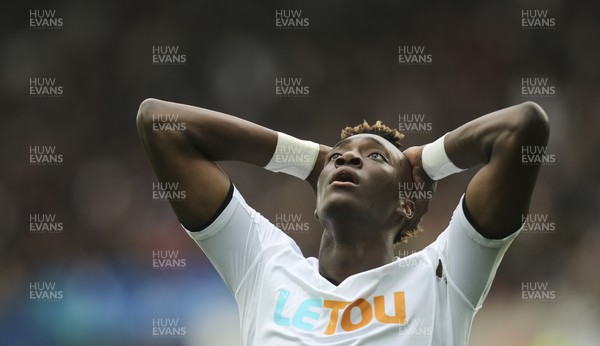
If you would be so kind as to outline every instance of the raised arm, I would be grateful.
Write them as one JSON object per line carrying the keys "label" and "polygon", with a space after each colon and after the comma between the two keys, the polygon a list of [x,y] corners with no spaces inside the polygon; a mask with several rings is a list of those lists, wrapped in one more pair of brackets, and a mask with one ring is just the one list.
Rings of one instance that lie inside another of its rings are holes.
{"label": "raised arm", "polygon": [[458,167],[467,168],[480,164],[485,164],[476,174],[468,185],[465,196],[467,207],[480,233],[488,239],[501,239],[516,231],[522,223],[522,215],[527,213],[539,170],[541,164],[522,161],[522,152],[528,148],[547,146],[549,134],[549,125],[547,116],[540,106],[532,102],[526,102],[521,104],[503,109],[480,117],[448,133],[445,137],[444,145],[448,158]]}
{"label": "raised arm", "polygon": [[[233,116],[201,108],[154,99],[147,99],[141,103],[137,116],[137,125],[142,144],[160,182],[178,183],[178,189],[186,192],[185,201],[169,201],[180,222],[189,229],[194,229],[203,225],[213,217],[225,199],[230,186],[229,177],[214,163],[218,161],[233,160],[240,161],[263,167],[271,160],[279,137],[275,131]],[[316,188],[316,179],[323,163],[327,147],[321,145],[321,150],[313,171],[306,180]],[[177,131],[165,127],[164,119],[178,123]]]}
{"label": "raised arm", "polygon": [[[463,297],[467,299],[470,308],[476,309],[480,307],[488,292],[503,255],[514,238],[509,236],[519,229],[522,223],[522,216],[527,213],[539,170],[540,163],[522,162],[522,151],[532,147],[545,147],[549,134],[548,118],[542,109],[531,101],[500,110],[480,117],[448,133],[436,141],[421,147],[411,147],[404,152],[413,166],[413,176],[425,181],[430,178],[437,180],[463,169],[483,164],[468,185],[465,195],[465,201],[468,212],[451,220],[446,239],[440,249],[441,259],[437,267],[436,276],[448,275],[462,294],[454,296],[459,304]],[[471,231],[479,233],[482,237],[472,237]],[[463,217],[470,217],[467,223]]]}

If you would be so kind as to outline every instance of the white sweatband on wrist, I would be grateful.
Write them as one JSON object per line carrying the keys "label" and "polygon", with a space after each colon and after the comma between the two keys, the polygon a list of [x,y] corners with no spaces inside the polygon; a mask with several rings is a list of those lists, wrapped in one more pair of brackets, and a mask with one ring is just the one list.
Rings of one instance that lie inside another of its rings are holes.
{"label": "white sweatband on wrist", "polygon": [[445,135],[441,137],[432,143],[428,144],[423,148],[421,160],[423,168],[430,178],[437,181],[452,174],[466,170],[458,167],[451,162],[445,150],[444,142]]}
{"label": "white sweatband on wrist", "polygon": [[318,143],[298,139],[281,132],[278,132],[277,146],[269,163],[263,168],[275,172],[282,172],[299,178],[305,180],[312,171],[318,156],[320,147]]}

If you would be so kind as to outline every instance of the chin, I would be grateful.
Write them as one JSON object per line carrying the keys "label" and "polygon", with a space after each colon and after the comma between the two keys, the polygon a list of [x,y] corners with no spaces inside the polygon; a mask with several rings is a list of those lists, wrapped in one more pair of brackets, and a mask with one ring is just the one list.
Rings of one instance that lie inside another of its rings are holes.
{"label": "chin", "polygon": [[364,201],[357,197],[346,194],[331,193],[321,200],[317,207],[320,215],[337,216],[341,216],[347,218],[365,213],[365,205]]}

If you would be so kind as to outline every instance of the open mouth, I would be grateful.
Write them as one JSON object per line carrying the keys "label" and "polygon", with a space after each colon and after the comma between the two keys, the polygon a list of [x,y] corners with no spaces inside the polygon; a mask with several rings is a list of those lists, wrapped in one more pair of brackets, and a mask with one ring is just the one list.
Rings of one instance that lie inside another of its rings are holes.
{"label": "open mouth", "polygon": [[333,175],[332,180],[331,178],[330,184],[343,185],[357,185],[358,183],[358,177],[355,172],[351,171],[352,170],[341,169]]}

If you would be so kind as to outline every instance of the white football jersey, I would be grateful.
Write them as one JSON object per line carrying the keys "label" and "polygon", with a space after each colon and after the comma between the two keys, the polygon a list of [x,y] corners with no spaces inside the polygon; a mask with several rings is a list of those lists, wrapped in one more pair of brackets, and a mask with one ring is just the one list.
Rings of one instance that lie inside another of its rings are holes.
{"label": "white football jersey", "polygon": [[504,239],[498,240],[486,239],[477,232],[466,218],[461,200],[455,210],[450,224],[434,242],[421,251],[374,269],[352,275],[336,286],[320,275],[317,258],[305,258],[294,241],[260,214],[246,204],[238,190],[234,188],[233,196],[219,215],[209,226],[198,232],[188,232],[208,257],[234,295],[239,307],[243,344],[247,346],[294,345],[395,345],[402,346],[439,345],[467,345],[473,318],[486,296],[498,266],[506,250],[519,231]]}

